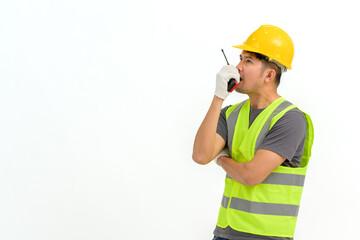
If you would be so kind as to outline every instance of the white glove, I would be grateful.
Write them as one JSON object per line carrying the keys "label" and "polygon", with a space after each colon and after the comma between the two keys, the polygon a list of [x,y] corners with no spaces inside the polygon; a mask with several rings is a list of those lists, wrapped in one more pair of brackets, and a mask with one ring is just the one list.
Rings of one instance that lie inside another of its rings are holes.
{"label": "white glove", "polygon": [[229,150],[227,147],[225,148],[213,159],[216,164],[218,165],[217,161],[218,157],[223,156],[229,156]]}
{"label": "white glove", "polygon": [[216,84],[215,95],[220,98],[223,99],[224,99],[231,93],[227,91],[228,81],[232,78],[233,78],[238,82],[239,82],[240,76],[238,69],[231,65],[224,65],[221,70],[217,73],[216,78]]}

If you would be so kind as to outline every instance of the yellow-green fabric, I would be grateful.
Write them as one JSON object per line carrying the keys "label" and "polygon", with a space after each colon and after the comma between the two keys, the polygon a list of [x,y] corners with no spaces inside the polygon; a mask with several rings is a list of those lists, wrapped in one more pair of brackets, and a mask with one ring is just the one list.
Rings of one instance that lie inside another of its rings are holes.
{"label": "yellow-green fabric", "polygon": [[[260,235],[290,238],[294,236],[296,221],[302,193],[304,180],[311,152],[314,134],[312,122],[309,116],[304,112],[307,124],[307,132],[301,166],[298,168],[293,168],[280,166],[273,171],[262,183],[255,186],[249,186],[236,182],[227,175],[225,182],[225,186],[223,200],[219,212],[217,226],[224,228],[229,226],[235,230],[248,233]],[[272,126],[287,112],[296,107],[280,97],[262,111],[249,128],[249,124],[250,104],[249,100],[240,105],[238,104],[231,107],[227,110],[226,115],[227,121],[235,121],[236,123],[233,129],[228,129],[229,132],[233,131],[232,135],[231,151],[231,157],[238,162],[246,162],[251,161],[255,154],[258,139],[273,127]]]}

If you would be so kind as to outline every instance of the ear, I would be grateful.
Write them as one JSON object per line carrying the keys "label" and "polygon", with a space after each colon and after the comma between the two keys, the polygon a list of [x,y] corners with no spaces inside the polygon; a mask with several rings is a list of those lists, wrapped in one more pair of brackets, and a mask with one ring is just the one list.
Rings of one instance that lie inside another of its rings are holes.
{"label": "ear", "polygon": [[270,82],[274,80],[276,75],[276,71],[273,69],[269,68],[265,70],[264,74],[265,78],[265,82]]}

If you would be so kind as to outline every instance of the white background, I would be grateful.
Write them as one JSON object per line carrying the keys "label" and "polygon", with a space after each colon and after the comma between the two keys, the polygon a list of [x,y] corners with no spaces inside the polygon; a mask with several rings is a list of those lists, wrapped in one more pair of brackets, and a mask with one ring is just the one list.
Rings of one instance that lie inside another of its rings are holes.
{"label": "white background", "polygon": [[[283,28],[293,39],[295,46],[294,68],[283,75],[279,93],[311,116],[315,127],[313,154],[308,172],[296,233],[296,240],[335,239],[357,239],[360,194],[358,180],[360,164],[357,152],[359,143],[358,98],[360,39],[358,32],[359,14],[357,1],[212,1],[208,0],[156,1],[135,0],[127,1],[92,0],[8,1],[2,0],[0,6],[0,240],[127,239],[184,239],[201,240],[211,239],[222,195],[224,171],[212,163],[206,166],[197,165],[191,159],[194,136],[211,102],[215,85],[215,73],[226,63],[220,49],[224,49],[231,64],[236,65],[241,50],[230,47],[241,43],[262,24],[272,24]],[[223,105],[234,104],[245,99],[244,95],[232,94]]]}

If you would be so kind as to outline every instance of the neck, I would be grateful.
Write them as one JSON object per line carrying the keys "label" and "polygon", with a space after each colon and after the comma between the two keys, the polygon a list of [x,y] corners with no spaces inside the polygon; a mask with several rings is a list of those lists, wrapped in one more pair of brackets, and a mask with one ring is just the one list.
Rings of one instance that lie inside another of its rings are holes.
{"label": "neck", "polygon": [[250,104],[252,108],[259,109],[263,109],[270,105],[271,103],[280,97],[281,96],[276,93],[278,92],[275,92],[271,94],[248,94],[250,100]]}

